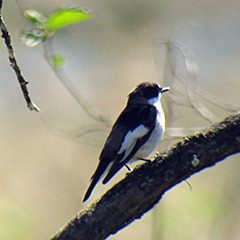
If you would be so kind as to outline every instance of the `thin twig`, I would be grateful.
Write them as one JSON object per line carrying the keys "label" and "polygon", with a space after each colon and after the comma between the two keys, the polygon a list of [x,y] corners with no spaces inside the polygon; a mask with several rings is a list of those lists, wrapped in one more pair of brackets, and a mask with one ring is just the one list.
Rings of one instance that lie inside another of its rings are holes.
{"label": "thin twig", "polygon": [[0,26],[2,34],[2,38],[4,39],[8,52],[9,57],[10,65],[16,73],[18,81],[22,90],[24,97],[27,103],[28,108],[31,110],[33,110],[39,112],[40,110],[37,105],[33,102],[32,101],[29,95],[28,91],[27,86],[26,86],[29,82],[25,80],[17,63],[16,56],[15,58],[14,50],[12,45],[10,36],[6,26],[1,15],[2,4],[2,0],[0,0]]}
{"label": "thin twig", "polygon": [[[210,123],[215,122],[220,119],[212,113],[208,108],[206,108],[200,100],[200,98],[204,99],[217,107],[231,113],[239,111],[240,107],[228,103],[212,95],[206,91],[202,89],[197,86],[197,65],[190,53],[185,49],[169,39],[167,40],[155,39],[153,43],[153,54],[157,69],[159,75],[158,66],[161,65],[159,56],[163,54],[160,48],[161,45],[165,45],[166,54],[164,58],[166,63],[164,69],[164,75],[162,81],[163,82],[171,87],[172,91],[167,95],[167,99],[168,119],[168,126],[172,125],[173,117],[172,119],[173,111],[172,109],[174,104],[181,105],[186,107],[190,107],[197,112],[205,119]],[[175,49],[183,59],[186,72],[186,76],[182,76],[177,70],[177,67],[173,59],[172,54]],[[174,87],[175,84],[179,84],[184,86],[180,90]],[[168,77],[167,70],[171,70],[170,71],[172,77]]]}
{"label": "thin twig", "polygon": [[50,44],[51,43],[49,39],[43,43],[44,56],[50,66],[59,80],[78,103],[86,113],[89,116],[93,119],[100,123],[109,128],[111,126],[111,122],[108,118],[93,107],[87,100],[83,95],[71,81],[64,72],[63,69],[57,68],[54,65],[52,61],[52,56],[55,56],[53,48]]}
{"label": "thin twig", "polygon": [[235,112],[240,111],[240,107],[234,104],[226,102],[219,98],[216,98],[218,97],[212,95],[206,91],[202,89],[199,89],[199,94],[202,98],[206,100],[212,104],[228,112],[232,112],[231,113]]}
{"label": "thin twig", "polygon": [[[189,102],[195,111],[196,111],[209,122],[212,123],[218,121],[219,119],[213,114],[199,101],[197,91],[198,91],[197,82],[197,65],[190,56],[190,54],[185,52],[187,51],[173,42],[168,41],[164,43],[170,50],[171,52],[171,48],[175,48],[183,57],[186,70],[187,76],[185,79],[186,83],[186,89],[188,94]],[[175,72],[173,68],[172,69],[173,64],[170,64],[170,69],[172,70],[172,74],[177,78],[176,72]]]}

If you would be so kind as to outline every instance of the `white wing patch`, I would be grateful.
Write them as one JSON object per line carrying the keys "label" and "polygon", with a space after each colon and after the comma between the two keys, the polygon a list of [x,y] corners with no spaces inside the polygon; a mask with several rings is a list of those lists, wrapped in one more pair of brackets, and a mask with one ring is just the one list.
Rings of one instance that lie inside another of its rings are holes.
{"label": "white wing patch", "polygon": [[[161,94],[160,94],[156,97],[152,98],[148,100],[148,103],[156,108],[157,112],[156,120],[155,122],[155,126],[149,138],[138,150],[129,162],[142,158],[146,157],[158,146],[159,142],[163,135],[165,127],[165,119],[163,110],[160,102]],[[125,150],[125,153],[123,157],[120,161],[120,162],[124,161],[131,152],[133,149],[138,139],[141,138],[147,134],[149,130],[148,128],[144,127],[144,125],[140,125],[132,131],[130,131],[126,134],[123,142],[119,151],[118,150],[118,154],[122,154]]]}
{"label": "white wing patch", "polygon": [[124,161],[126,157],[127,157],[134,147],[138,139],[141,138],[148,133],[149,129],[144,126],[145,125],[141,125],[134,129],[135,130],[130,131],[125,135],[124,140],[120,149],[118,152],[118,154],[122,154],[125,150],[125,153],[123,159],[120,161]]}

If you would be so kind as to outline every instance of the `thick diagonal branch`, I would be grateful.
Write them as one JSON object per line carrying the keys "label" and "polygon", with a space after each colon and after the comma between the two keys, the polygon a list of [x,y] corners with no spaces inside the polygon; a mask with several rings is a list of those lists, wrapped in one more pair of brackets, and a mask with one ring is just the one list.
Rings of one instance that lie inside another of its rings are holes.
{"label": "thick diagonal branch", "polygon": [[140,218],[143,214],[152,208],[161,198],[165,192],[180,182],[193,174],[213,165],[231,155],[240,152],[240,114],[238,113],[229,117],[205,130],[190,137],[183,139],[162,155],[157,156],[153,162],[147,163],[142,165],[129,174],[120,182],[111,189],[99,200],[95,202],[89,207],[81,211],[64,227],[54,236],[50,240],[84,240],[89,239],[93,240],[106,238],[110,235],[115,233],[136,219]]}

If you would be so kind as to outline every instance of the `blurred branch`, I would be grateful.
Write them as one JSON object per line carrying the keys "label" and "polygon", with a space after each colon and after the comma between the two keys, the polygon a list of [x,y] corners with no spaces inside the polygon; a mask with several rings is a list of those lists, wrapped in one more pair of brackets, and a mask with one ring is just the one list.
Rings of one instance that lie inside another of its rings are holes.
{"label": "blurred branch", "polygon": [[231,113],[236,112],[240,110],[240,107],[234,104],[230,103],[228,103],[212,95],[206,91],[202,89],[199,89],[199,95],[206,100],[212,104],[226,111]]}
{"label": "blurred branch", "polygon": [[59,68],[54,65],[52,60],[55,53],[53,48],[51,45],[51,40],[53,39],[48,39],[43,43],[44,55],[45,58],[57,77],[71,95],[78,103],[86,113],[87,115],[98,122],[102,124],[106,127],[110,127],[111,126],[111,122],[106,116],[101,113],[91,105],[83,95],[71,81],[64,72],[62,68]]}
{"label": "blurred branch", "polygon": [[[160,66],[164,64],[163,71],[163,76],[161,82],[165,85],[171,86],[171,92],[166,97],[167,120],[166,118],[167,126],[165,134],[165,139],[176,138],[182,137],[188,134],[192,134],[200,128],[181,128],[175,128],[171,127],[175,119],[174,115],[175,113],[174,108],[176,105],[193,109],[193,110],[199,114],[199,117],[204,119],[211,123],[219,121],[219,118],[215,115],[206,107],[204,105],[201,100],[203,99],[209,103],[229,113],[233,113],[239,111],[240,107],[226,102],[212,95],[198,86],[198,80],[197,76],[198,72],[198,68],[197,64],[187,49],[185,49],[174,42],[170,38],[166,40],[160,39],[155,39],[153,42],[153,53],[158,75],[160,75]],[[163,64],[160,59],[160,58],[165,52]],[[178,68],[185,69],[184,74],[181,73]],[[161,49],[161,45],[165,46],[164,51]],[[181,61],[177,61],[178,58],[180,57]],[[183,62],[183,66],[179,64]]]}
{"label": "blurred branch", "polygon": [[199,127],[194,128],[178,127],[170,127],[166,128],[163,139],[168,139],[179,138],[183,138],[183,136],[190,135],[195,133],[201,130],[201,128]]}
{"label": "blurred branch", "polygon": [[27,105],[30,110],[34,110],[38,112],[40,111],[40,110],[35,103],[33,103],[29,95],[27,87],[28,82],[25,80],[17,63],[16,59],[12,45],[10,36],[6,26],[1,15],[2,4],[2,0],[0,0],[0,26],[2,34],[2,38],[4,39],[8,52],[10,64],[11,68],[12,67],[16,74],[21,88],[25,99],[27,103]]}
{"label": "blurred branch", "polygon": [[155,157],[153,161],[144,164],[138,167],[112,188],[98,200],[85,209],[81,211],[64,227],[54,236],[50,240],[71,240],[92,239],[90,240],[104,239],[118,231],[140,217],[146,212],[150,210],[161,198],[165,192],[183,180],[200,171],[213,165],[229,156],[240,152],[240,113],[237,113],[212,126],[205,130],[184,139],[173,146],[166,152]]}
{"label": "blurred branch", "polygon": [[[219,120],[216,116],[209,111],[201,102],[198,98],[198,93],[197,95],[198,90],[197,81],[197,65],[189,53],[185,52],[187,51],[173,42],[168,41],[163,43],[167,45],[168,51],[169,52],[173,51],[172,50],[172,49],[176,49],[182,56],[183,57],[187,75],[185,79],[183,80],[186,82],[187,94],[189,102],[189,105],[196,111],[204,118],[209,122],[212,123]],[[181,81],[174,68],[174,63],[173,65],[170,61],[170,66],[171,72],[175,78]]]}

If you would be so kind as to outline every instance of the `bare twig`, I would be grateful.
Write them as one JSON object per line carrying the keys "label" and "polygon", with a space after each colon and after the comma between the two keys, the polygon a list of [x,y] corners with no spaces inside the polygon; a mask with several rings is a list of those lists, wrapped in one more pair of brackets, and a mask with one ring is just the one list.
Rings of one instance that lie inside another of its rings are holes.
{"label": "bare twig", "polygon": [[[175,105],[191,108],[199,114],[201,118],[205,119],[211,123],[219,120],[219,118],[215,115],[206,107],[205,107],[201,101],[201,99],[204,99],[211,104],[221,109],[231,113],[239,111],[240,107],[226,102],[212,95],[206,91],[197,86],[197,63],[193,59],[191,55],[187,50],[170,40],[171,39],[165,40],[157,39],[153,41],[153,54],[157,70],[158,75],[160,75],[159,68],[164,62],[164,68],[163,72],[164,74],[161,81],[165,85],[171,86],[171,92],[166,96],[167,101],[166,108],[168,110],[167,119],[167,124],[166,135],[168,139],[172,137],[177,138],[196,132],[196,128],[190,128],[186,129],[180,128],[174,128],[172,127],[174,119],[174,113],[173,109]],[[179,73],[175,58],[177,57],[177,53],[183,59],[185,70],[185,74],[183,75]],[[161,57],[165,51],[164,59],[163,63],[160,60],[160,55]],[[163,50],[161,47],[161,45],[166,46]]]}
{"label": "bare twig", "polygon": [[54,236],[50,240],[80,240],[84,239],[98,240],[107,238],[110,235],[115,233],[135,220],[139,218],[146,212],[150,210],[161,198],[165,192],[182,181],[194,174],[213,165],[229,156],[240,152],[240,113],[229,117],[207,129],[183,140],[179,142],[168,151],[155,157],[153,161],[144,164],[138,167],[117,184],[98,200],[85,209],[81,211],[64,227]]}
{"label": "bare twig", "polygon": [[[159,55],[163,53],[159,52],[161,44],[166,46],[165,62],[169,63],[164,67],[164,74],[162,82],[165,81],[164,85],[165,84],[172,86],[172,91],[168,96],[171,100],[168,105],[171,105],[174,101],[174,103],[190,107],[202,114],[200,115],[210,122],[214,122],[220,119],[212,114],[201,102],[199,98],[200,97],[206,100],[219,108],[232,113],[240,110],[240,107],[226,102],[212,95],[206,91],[197,86],[197,63],[193,59],[191,55],[187,50],[170,40],[170,39],[165,41],[160,39],[156,39],[153,43],[153,48],[154,58],[157,68],[161,64],[159,60]],[[186,71],[186,76],[184,77],[179,74],[176,69],[177,68],[172,56],[175,49],[182,56],[184,63]],[[177,81],[186,87],[187,94],[185,96],[185,91],[174,88],[175,81]],[[167,76],[166,69],[169,69],[171,73],[173,78],[170,78]],[[185,100],[184,99],[186,96],[189,98]]]}
{"label": "bare twig", "polygon": [[[197,65],[193,60],[189,53],[185,52],[187,51],[173,42],[168,41],[163,44],[166,44],[169,49],[169,53],[173,48],[176,50],[182,55],[184,60],[186,71],[187,76],[184,80],[186,81],[186,87],[190,106],[209,122],[212,123],[218,120],[219,120],[216,116],[209,111],[201,102],[198,98],[198,89],[199,89],[197,85]],[[175,78],[179,78],[176,72],[173,68],[174,64],[170,64],[170,68],[172,73]]]}
{"label": "bare twig", "polygon": [[235,112],[240,111],[240,107],[234,104],[230,103],[228,103],[219,98],[216,97],[212,95],[206,91],[202,89],[198,88],[200,89],[198,91],[200,96],[204,99],[205,99],[212,104],[226,111],[231,113]]}
{"label": "bare twig", "polygon": [[164,139],[178,138],[182,138],[184,136],[193,134],[201,130],[201,128],[199,127],[194,128],[178,127],[168,127],[168,129],[167,127],[164,135]]}
{"label": "bare twig", "polygon": [[0,26],[2,34],[2,38],[4,39],[8,52],[10,64],[16,74],[21,88],[25,99],[27,103],[28,108],[31,110],[33,110],[39,112],[40,110],[37,105],[33,102],[32,101],[29,95],[27,87],[28,82],[25,80],[17,63],[16,58],[14,52],[13,45],[12,47],[11,39],[6,26],[1,15],[2,1],[3,0],[0,0]]}
{"label": "bare twig", "polygon": [[48,39],[43,43],[44,55],[45,58],[57,77],[71,95],[78,103],[86,113],[88,116],[100,123],[109,128],[111,125],[111,121],[105,116],[93,107],[87,100],[83,95],[71,81],[67,76],[62,69],[55,67],[52,61],[52,58],[55,54],[53,48],[50,44],[51,44],[51,39]]}

